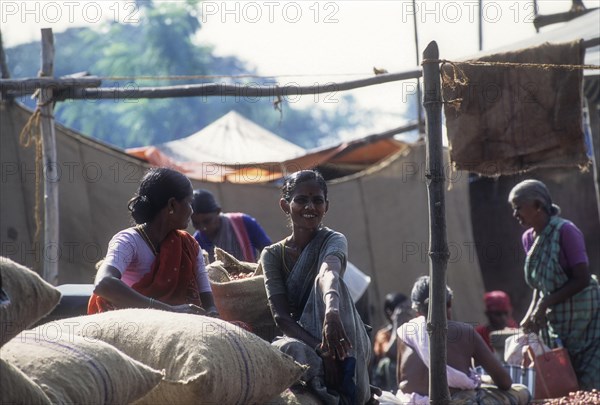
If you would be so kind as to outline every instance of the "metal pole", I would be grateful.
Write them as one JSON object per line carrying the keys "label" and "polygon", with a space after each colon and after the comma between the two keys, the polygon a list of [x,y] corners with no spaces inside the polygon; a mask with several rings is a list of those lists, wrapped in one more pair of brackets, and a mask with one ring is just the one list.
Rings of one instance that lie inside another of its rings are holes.
{"label": "metal pole", "polygon": [[[420,56],[418,36],[417,13],[417,9],[416,0],[413,0],[413,20],[414,36],[415,44],[416,62],[416,66],[419,66],[420,62]],[[418,98],[417,107],[417,122],[419,126],[419,133],[421,133],[423,128],[421,99],[422,99],[420,80],[417,77],[417,100]]]}
{"label": "metal pole", "polygon": [[480,52],[483,48],[483,0],[479,0],[478,2],[479,6],[479,11],[478,28],[479,48]]}
{"label": "metal pole", "polygon": [[[539,11],[538,7],[537,0],[531,0],[533,1],[534,19],[538,16]],[[539,27],[535,24],[534,23],[535,30],[536,28],[536,33],[539,33]]]}

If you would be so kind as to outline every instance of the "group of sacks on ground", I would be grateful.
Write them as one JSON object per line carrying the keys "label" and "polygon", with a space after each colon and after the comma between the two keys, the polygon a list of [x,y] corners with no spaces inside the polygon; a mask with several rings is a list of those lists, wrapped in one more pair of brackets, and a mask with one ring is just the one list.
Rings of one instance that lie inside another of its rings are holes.
{"label": "group of sacks on ground", "polygon": [[[55,404],[87,403],[92,404],[122,403],[151,404],[163,403],[178,404],[204,403],[225,404],[319,404],[309,393],[293,392],[288,388],[297,382],[305,367],[271,346],[268,341],[276,332],[267,304],[262,275],[255,264],[240,262],[221,251],[217,261],[208,266],[215,299],[223,319],[146,309],[126,309],[39,323],[60,301],[60,292],[32,271],[6,258],[0,257],[0,275],[11,302],[0,307],[0,403]],[[251,277],[230,281],[229,273],[240,272],[253,273]],[[255,334],[227,321],[242,321],[250,326]]]}

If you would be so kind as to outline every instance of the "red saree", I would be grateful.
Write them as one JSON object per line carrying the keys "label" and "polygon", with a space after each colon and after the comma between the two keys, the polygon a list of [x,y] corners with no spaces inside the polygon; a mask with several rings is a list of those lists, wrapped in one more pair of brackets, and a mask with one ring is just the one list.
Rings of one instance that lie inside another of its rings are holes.
{"label": "red saree", "polygon": [[[143,295],[171,305],[177,305],[189,303],[201,306],[195,271],[195,265],[199,250],[199,246],[195,239],[185,231],[174,230],[167,235],[161,244],[159,254],[154,261],[150,272],[144,275],[141,280],[134,284],[131,288]],[[92,314],[117,309],[110,302],[93,293],[88,303],[87,314]]]}

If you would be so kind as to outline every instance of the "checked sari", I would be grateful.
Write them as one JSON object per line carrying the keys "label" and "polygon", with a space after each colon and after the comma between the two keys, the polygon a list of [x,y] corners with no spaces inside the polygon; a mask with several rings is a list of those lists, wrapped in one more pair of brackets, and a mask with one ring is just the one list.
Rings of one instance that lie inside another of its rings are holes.
{"label": "checked sari", "polygon": [[[555,340],[559,337],[567,349],[582,389],[600,388],[600,287],[594,274],[587,287],[567,300],[549,307],[546,313],[547,323],[546,328],[539,332],[548,346],[555,347]],[[556,216],[552,216],[549,223],[536,238],[525,261],[525,281],[530,287],[539,291],[541,298],[552,293],[560,288],[568,281],[568,277],[563,268],[559,265],[560,239],[560,229],[566,220]]]}

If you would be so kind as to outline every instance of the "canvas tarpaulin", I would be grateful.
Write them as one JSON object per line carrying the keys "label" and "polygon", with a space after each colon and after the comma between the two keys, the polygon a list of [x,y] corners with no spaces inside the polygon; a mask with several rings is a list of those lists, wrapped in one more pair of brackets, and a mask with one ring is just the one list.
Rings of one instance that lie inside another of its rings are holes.
{"label": "canvas tarpaulin", "polygon": [[[330,209],[324,224],[344,233],[349,240],[349,260],[372,279],[368,295],[374,309],[371,314],[374,327],[383,321],[383,311],[379,308],[386,293],[398,291],[409,294],[416,277],[428,273],[428,218],[424,144],[404,145],[402,150],[365,171],[329,182]],[[60,125],[56,125],[57,162],[61,175],[59,181],[60,257],[50,259],[59,261],[59,283],[92,283],[95,273],[95,263],[105,255],[110,238],[118,231],[131,225],[131,219],[126,207],[148,165],[130,155],[81,135]],[[32,113],[17,104],[0,103],[0,153],[2,164],[2,180],[0,198],[0,254],[38,270],[44,257],[43,243],[34,238],[35,179],[34,151],[19,146],[19,133]],[[467,175],[463,172],[448,173],[452,188],[446,192],[447,232],[451,256],[448,265],[448,283],[455,290],[457,299],[453,309],[456,318],[471,322],[484,321],[482,298],[484,288],[473,240]],[[246,184],[220,183],[192,180],[194,188],[207,188],[217,197],[224,211],[246,212],[258,220],[272,240],[278,241],[290,233],[285,216],[279,207],[280,191],[276,183]]]}
{"label": "canvas tarpaulin", "polygon": [[[582,124],[582,69],[503,66],[497,65],[474,65],[467,62],[454,65],[444,64],[443,71],[451,80],[443,80],[443,92],[446,103],[444,108],[450,148],[450,155],[455,168],[490,176],[519,173],[540,167],[586,166],[589,160],[586,156]],[[561,44],[544,44],[529,48],[485,56],[472,61],[479,62],[496,62],[574,65],[582,65],[584,60],[584,50],[580,40]]]}

